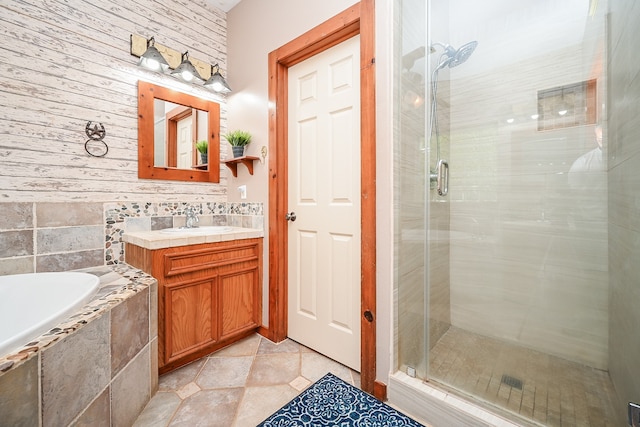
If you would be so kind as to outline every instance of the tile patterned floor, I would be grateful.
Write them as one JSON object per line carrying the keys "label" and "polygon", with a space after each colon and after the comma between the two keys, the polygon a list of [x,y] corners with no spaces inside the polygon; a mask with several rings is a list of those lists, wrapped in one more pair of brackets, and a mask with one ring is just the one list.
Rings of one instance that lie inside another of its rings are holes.
{"label": "tile patterned floor", "polygon": [[360,378],[358,373],[291,340],[275,344],[259,335],[253,335],[233,345],[160,377],[158,393],[154,396],[133,426],[164,426],[251,427],[255,426],[296,396],[308,386],[329,372],[355,386],[360,387]]}
{"label": "tile patterned floor", "polygon": [[509,412],[516,413],[539,425],[554,427],[576,426],[581,427],[610,427],[626,425],[623,420],[617,420],[614,410],[615,392],[607,372],[585,366],[556,357],[451,327],[431,350],[430,374],[434,380],[497,406]]}

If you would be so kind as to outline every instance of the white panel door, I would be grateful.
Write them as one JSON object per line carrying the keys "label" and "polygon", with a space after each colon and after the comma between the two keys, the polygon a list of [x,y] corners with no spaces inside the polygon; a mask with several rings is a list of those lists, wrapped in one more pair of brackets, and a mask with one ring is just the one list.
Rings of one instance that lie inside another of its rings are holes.
{"label": "white panel door", "polygon": [[177,125],[177,167],[180,169],[189,169],[192,167],[193,147],[192,135],[193,123],[192,117],[190,116],[180,120]]}
{"label": "white panel door", "polygon": [[360,199],[360,102],[359,35],[289,68],[288,165],[288,211],[296,213],[296,221],[289,221],[288,246],[288,336],[297,341],[356,370],[360,371],[360,292],[361,288]]}

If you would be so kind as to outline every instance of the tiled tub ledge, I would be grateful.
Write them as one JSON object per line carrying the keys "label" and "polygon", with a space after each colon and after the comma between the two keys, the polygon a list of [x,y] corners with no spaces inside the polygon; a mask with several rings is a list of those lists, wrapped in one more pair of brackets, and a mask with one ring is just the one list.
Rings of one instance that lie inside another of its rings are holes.
{"label": "tiled tub ledge", "polygon": [[65,426],[70,424],[89,425],[131,425],[157,389],[157,281],[152,277],[126,264],[120,264],[75,270],[96,275],[100,278],[100,286],[92,301],[54,328],[9,354],[0,356],[0,418],[9,425]]}

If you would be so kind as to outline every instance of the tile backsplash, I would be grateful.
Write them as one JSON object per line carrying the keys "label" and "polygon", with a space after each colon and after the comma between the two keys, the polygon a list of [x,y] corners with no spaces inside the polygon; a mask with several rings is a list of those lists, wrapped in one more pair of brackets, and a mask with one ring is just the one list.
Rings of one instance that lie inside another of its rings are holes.
{"label": "tile backsplash", "polygon": [[240,227],[263,229],[264,216],[263,203],[200,202],[140,203],[133,202],[59,203],[18,203],[2,202],[0,209],[0,275],[54,271],[65,271],[102,265],[110,265],[124,262],[124,246],[121,238],[125,231],[146,231],[185,225],[184,208],[192,205],[197,210],[201,225],[228,225]]}

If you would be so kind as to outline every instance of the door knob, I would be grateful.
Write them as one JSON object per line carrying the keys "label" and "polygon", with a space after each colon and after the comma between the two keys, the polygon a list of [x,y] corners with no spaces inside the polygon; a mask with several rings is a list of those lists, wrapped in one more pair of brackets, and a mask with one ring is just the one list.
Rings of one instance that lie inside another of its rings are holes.
{"label": "door knob", "polygon": [[292,211],[292,212],[286,214],[285,219],[288,221],[294,222],[296,219],[297,218],[295,212]]}

